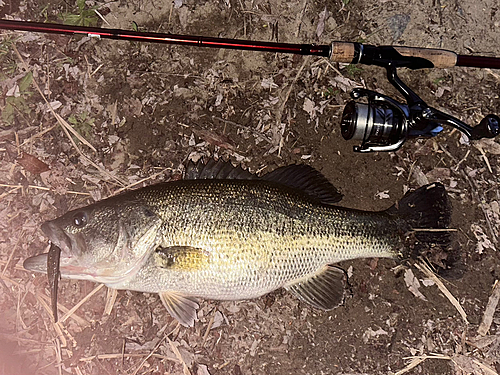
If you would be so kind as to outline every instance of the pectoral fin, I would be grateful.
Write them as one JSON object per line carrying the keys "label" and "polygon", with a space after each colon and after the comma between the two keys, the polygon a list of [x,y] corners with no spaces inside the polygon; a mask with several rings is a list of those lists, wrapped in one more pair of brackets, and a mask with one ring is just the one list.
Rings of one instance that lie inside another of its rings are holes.
{"label": "pectoral fin", "polygon": [[342,304],[344,300],[345,288],[347,281],[347,276],[343,270],[335,266],[327,265],[318,273],[311,277],[284,287],[294,294],[301,300],[308,303],[314,307],[324,310],[330,310]]}
{"label": "pectoral fin", "polygon": [[197,317],[196,312],[199,306],[196,299],[193,297],[187,296],[181,293],[170,291],[160,292],[159,295],[162,302],[165,307],[171,316],[178,320],[180,324],[186,327],[192,327]]}
{"label": "pectoral fin", "polygon": [[155,250],[154,257],[155,262],[158,267],[173,269],[181,271],[192,271],[202,269],[207,266],[210,260],[210,257],[208,253],[202,249],[188,246],[173,246],[169,247],[159,247]]}

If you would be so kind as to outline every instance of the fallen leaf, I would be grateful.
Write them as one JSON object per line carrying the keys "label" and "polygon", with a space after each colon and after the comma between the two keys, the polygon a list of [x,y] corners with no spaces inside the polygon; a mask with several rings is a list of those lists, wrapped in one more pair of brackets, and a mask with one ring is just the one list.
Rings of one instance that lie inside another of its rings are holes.
{"label": "fallen leaf", "polygon": [[50,169],[48,165],[34,156],[30,154],[23,152],[17,159],[18,164],[22,166],[26,170],[33,174],[37,175]]}
{"label": "fallen leaf", "polygon": [[496,155],[500,155],[500,144],[496,142],[495,141],[494,139],[484,138],[483,139],[473,142],[474,146],[480,150],[482,149],[484,151],[491,154]]}
{"label": "fallen leaf", "polygon": [[476,251],[480,254],[481,254],[487,249],[491,249],[494,251],[496,251],[495,247],[483,230],[479,225],[475,224],[471,224],[471,229],[473,233],[477,240]]}
{"label": "fallen leaf", "polygon": [[420,285],[419,281],[418,280],[414,275],[411,269],[407,269],[404,275],[404,279],[409,291],[417,297],[425,301],[427,301],[426,297],[419,291]]}
{"label": "fallen leaf", "polygon": [[328,18],[329,17],[329,13],[326,7],[325,7],[323,11],[319,13],[319,19],[318,24],[316,30],[316,35],[318,38],[323,34],[325,26],[325,22]]}

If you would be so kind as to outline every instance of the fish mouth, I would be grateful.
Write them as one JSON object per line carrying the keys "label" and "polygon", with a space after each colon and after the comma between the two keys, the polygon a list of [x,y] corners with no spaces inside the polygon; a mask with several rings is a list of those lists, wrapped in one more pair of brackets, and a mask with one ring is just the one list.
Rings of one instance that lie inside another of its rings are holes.
{"label": "fish mouth", "polygon": [[54,244],[59,247],[66,256],[71,257],[72,252],[77,248],[73,246],[73,242],[69,236],[58,226],[54,222],[50,221],[42,224],[41,228],[43,232],[50,240]]}
{"label": "fish mouth", "polygon": [[57,225],[53,221],[43,223],[41,227],[44,234],[49,238],[51,245],[49,252],[41,254],[28,258],[24,261],[23,266],[26,270],[43,273],[50,273],[49,278],[61,270],[64,277],[65,276],[78,275],[84,269],[74,262],[81,253],[82,246],[86,246],[85,243],[77,238],[73,239],[69,236]]}

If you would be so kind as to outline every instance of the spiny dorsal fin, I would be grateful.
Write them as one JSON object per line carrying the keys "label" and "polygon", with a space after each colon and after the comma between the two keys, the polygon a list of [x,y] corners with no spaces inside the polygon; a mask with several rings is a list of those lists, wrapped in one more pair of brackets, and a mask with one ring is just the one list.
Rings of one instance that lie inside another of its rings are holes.
{"label": "spiny dorsal fin", "polygon": [[307,279],[295,283],[284,287],[294,294],[301,300],[319,309],[326,310],[330,310],[342,304],[344,300],[345,288],[347,281],[347,276],[343,270],[335,266],[327,265],[317,274]]}
{"label": "spiny dorsal fin", "polygon": [[208,179],[225,179],[254,180],[258,179],[278,183],[294,189],[300,190],[307,195],[325,204],[331,204],[338,203],[342,198],[342,194],[319,172],[312,167],[305,165],[292,165],[279,168],[271,172],[259,177],[240,167],[234,167],[230,162],[226,162],[219,160],[210,159],[206,164],[201,161],[195,164],[191,162],[187,165],[185,175],[185,180]]}
{"label": "spiny dorsal fin", "polygon": [[229,179],[234,179],[247,180],[258,179],[258,176],[255,175],[244,169],[239,166],[237,167],[233,166],[230,162],[226,162],[222,160],[209,159],[209,161],[205,163],[201,159],[196,163],[190,162],[187,164],[184,180],[209,179],[216,179],[220,180]]}
{"label": "spiny dorsal fin", "polygon": [[273,181],[302,191],[308,195],[320,201],[321,203],[330,204],[338,203],[342,198],[342,194],[318,171],[312,167],[307,165],[291,165],[289,166],[281,167],[261,177],[261,179],[268,181]]}
{"label": "spiny dorsal fin", "polygon": [[175,318],[182,325],[186,327],[192,327],[197,317],[196,312],[199,306],[197,302],[196,298],[182,294],[182,293],[170,291],[167,291],[158,293],[163,304],[171,316]]}

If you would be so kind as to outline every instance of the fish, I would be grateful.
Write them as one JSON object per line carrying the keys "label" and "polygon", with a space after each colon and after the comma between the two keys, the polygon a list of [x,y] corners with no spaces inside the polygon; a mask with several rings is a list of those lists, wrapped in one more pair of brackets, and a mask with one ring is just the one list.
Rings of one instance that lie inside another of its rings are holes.
{"label": "fish", "polygon": [[401,200],[384,211],[372,212],[338,206],[343,195],[319,172],[308,165],[289,165],[260,176],[226,162],[211,160],[207,162],[188,165],[184,179],[152,185],[117,195],[66,213],[62,216],[44,223],[41,228],[53,246],[60,250],[59,270],[54,270],[56,250],[26,259],[23,266],[28,270],[47,273],[53,290],[55,274],[65,278],[98,282],[113,288],[158,294],[167,311],[184,326],[191,327],[195,324],[200,299],[217,300],[243,300],[257,298],[282,287],[306,303],[320,310],[328,311],[342,304],[348,283],[346,273],[336,263],[357,258],[390,258],[403,260],[432,248],[446,249],[451,241],[450,230],[451,205],[444,186],[436,182],[406,193]]}

